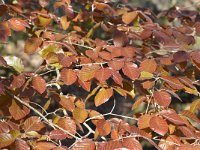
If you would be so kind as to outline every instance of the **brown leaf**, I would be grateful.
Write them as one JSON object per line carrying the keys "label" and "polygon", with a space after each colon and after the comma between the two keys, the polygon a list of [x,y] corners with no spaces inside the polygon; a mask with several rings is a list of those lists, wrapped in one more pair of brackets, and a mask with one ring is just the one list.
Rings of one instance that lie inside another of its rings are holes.
{"label": "brown leaf", "polygon": [[15,100],[12,100],[12,103],[10,107],[9,106],[9,111],[12,116],[15,120],[19,120],[23,118],[27,115],[29,114],[30,110],[25,106],[21,106],[17,104]]}
{"label": "brown leaf", "polygon": [[77,75],[75,71],[71,69],[62,69],[61,74],[60,72],[61,76],[61,80],[67,85],[70,85],[76,82],[77,78]]}
{"label": "brown leaf", "polygon": [[99,57],[100,57],[105,60],[111,60],[112,58],[111,54],[109,52],[105,51],[101,51],[98,53]]}
{"label": "brown leaf", "polygon": [[0,14],[0,18],[2,16],[7,12],[8,8],[7,6],[3,4],[3,6],[1,3],[0,7],[0,11],[1,9]]}
{"label": "brown leaf", "polygon": [[99,120],[98,119],[96,126],[98,131],[101,136],[105,136],[109,134],[111,131],[111,126],[109,122],[103,119]]}
{"label": "brown leaf", "polygon": [[123,80],[123,79],[121,75],[118,71],[114,71],[113,69],[112,74],[112,78],[116,84],[119,84],[122,88],[123,84],[122,82]]}
{"label": "brown leaf", "polygon": [[72,150],[95,150],[96,149],[96,145],[95,144],[92,140],[88,139],[84,139],[84,140],[77,142],[72,148]]}
{"label": "brown leaf", "polygon": [[35,131],[39,131],[45,127],[45,126],[42,121],[41,121],[39,117],[35,116],[31,116],[33,117],[30,117],[24,121],[24,123],[23,128],[25,132]]}
{"label": "brown leaf", "polygon": [[5,42],[7,40],[8,36],[11,36],[11,31],[8,25],[8,22],[0,22],[0,40]]}
{"label": "brown leaf", "polygon": [[96,125],[97,121],[101,119],[104,119],[104,117],[98,112],[94,110],[91,110],[89,113],[89,117],[94,119],[91,119],[92,123]]}
{"label": "brown leaf", "polygon": [[155,91],[153,94],[153,95],[155,102],[161,106],[168,107],[170,105],[171,101],[171,95],[168,93],[164,91]]}
{"label": "brown leaf", "polygon": [[132,63],[125,63],[124,67],[122,69],[123,73],[128,77],[133,80],[138,79],[140,75],[140,72],[136,64]]}
{"label": "brown leaf", "polygon": [[149,124],[151,129],[155,132],[163,136],[168,132],[168,125],[166,121],[160,117],[159,116],[155,116],[151,118]]}
{"label": "brown leaf", "polygon": [[153,59],[147,59],[143,61],[142,61],[140,65],[140,71],[146,71],[150,73],[154,73],[155,72],[157,68],[157,64],[155,60]]}
{"label": "brown leaf", "polygon": [[65,139],[66,137],[67,139],[67,134],[60,130],[54,129],[56,130],[52,130],[49,134],[50,139],[61,140]]}
{"label": "brown leaf", "polygon": [[177,125],[184,125],[185,123],[183,119],[173,110],[164,110],[159,113],[161,115],[168,120],[173,123]]}
{"label": "brown leaf", "polygon": [[113,38],[114,45],[117,47],[121,47],[126,45],[128,41],[128,39],[127,35],[123,32],[116,30],[118,31],[115,31]]}
{"label": "brown leaf", "polygon": [[188,110],[184,110],[180,113],[185,116],[189,119],[191,119],[198,123],[200,123],[200,121],[197,116],[190,111]]}
{"label": "brown leaf", "polygon": [[[76,125],[74,121],[75,120],[73,120],[69,117],[63,117],[65,118],[61,118],[59,119],[57,125],[58,123],[58,127],[59,126],[70,133],[74,135],[75,133],[76,135]],[[70,136],[68,136],[68,138],[73,138]]]}
{"label": "brown leaf", "polygon": [[122,52],[122,56],[130,58],[133,58],[135,55],[136,48],[129,46],[125,47],[123,47]]}
{"label": "brown leaf", "polygon": [[42,38],[38,38],[35,37],[31,38],[30,38],[25,41],[24,52],[28,54],[32,54],[35,53],[42,43],[42,41],[43,43]]}
{"label": "brown leaf", "polygon": [[17,138],[15,142],[15,146],[16,150],[30,150],[31,149],[29,145],[28,145],[26,141],[19,138]]}
{"label": "brown leaf", "polygon": [[111,70],[107,68],[102,68],[98,70],[95,72],[95,78],[101,83],[105,82],[107,80],[111,77],[112,73],[111,75]]}
{"label": "brown leaf", "polygon": [[45,92],[46,88],[46,82],[42,77],[38,76],[34,76],[32,80],[32,87],[41,94]]}
{"label": "brown leaf", "polygon": [[185,126],[179,126],[178,128],[183,134],[185,136],[189,138],[197,138],[193,130]]}
{"label": "brown leaf", "polygon": [[25,76],[22,74],[21,74],[17,76],[13,75],[13,79],[11,85],[11,87],[15,89],[15,88],[19,88],[22,87],[25,82]]}
{"label": "brown leaf", "polygon": [[122,16],[122,20],[125,24],[129,24],[134,20],[135,20],[138,15],[139,14],[135,11],[126,13]]}
{"label": "brown leaf", "polygon": [[184,85],[178,80],[178,78],[171,76],[162,76],[162,78],[168,85],[174,89],[178,90],[183,89]]}
{"label": "brown leaf", "polygon": [[94,99],[95,105],[97,107],[103,104],[108,101],[113,94],[113,90],[111,88],[107,88],[107,89],[103,87],[103,88],[100,89],[96,95]]}
{"label": "brown leaf", "polygon": [[34,146],[33,150],[50,150],[57,147],[56,146],[56,145],[50,142],[37,142]]}
{"label": "brown leaf", "polygon": [[125,147],[131,150],[142,150],[142,146],[139,141],[134,138],[124,138],[122,142],[122,147]]}

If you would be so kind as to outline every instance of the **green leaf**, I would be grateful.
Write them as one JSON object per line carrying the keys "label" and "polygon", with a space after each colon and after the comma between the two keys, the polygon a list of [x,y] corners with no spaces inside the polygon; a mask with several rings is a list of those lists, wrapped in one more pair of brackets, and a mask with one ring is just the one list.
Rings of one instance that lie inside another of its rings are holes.
{"label": "green leaf", "polygon": [[22,73],[24,70],[24,66],[21,59],[15,56],[8,56],[4,57],[4,58],[9,66],[10,66],[16,70],[17,72]]}
{"label": "green leaf", "polygon": [[48,45],[42,49],[39,53],[40,54],[42,58],[46,58],[49,53],[52,52],[57,52],[59,47],[57,46],[59,45],[54,44],[50,44]]}
{"label": "green leaf", "polygon": [[141,71],[140,76],[141,81],[142,80],[147,79],[151,79],[153,76],[153,74],[146,71]]}

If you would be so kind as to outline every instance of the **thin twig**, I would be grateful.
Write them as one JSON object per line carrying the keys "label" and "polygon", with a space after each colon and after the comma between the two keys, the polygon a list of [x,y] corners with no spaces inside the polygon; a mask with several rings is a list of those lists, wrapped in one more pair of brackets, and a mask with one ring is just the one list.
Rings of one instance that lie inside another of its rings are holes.
{"label": "thin twig", "polygon": [[7,90],[6,92],[12,97],[16,100],[23,105],[27,107],[36,113],[50,126],[54,129],[56,129],[56,128],[64,132],[65,133],[69,134],[71,136],[77,140],[81,140],[82,139],[72,134],[66,130],[55,124],[50,121],[42,114],[37,110],[24,101],[22,100],[18,97],[13,94]]}

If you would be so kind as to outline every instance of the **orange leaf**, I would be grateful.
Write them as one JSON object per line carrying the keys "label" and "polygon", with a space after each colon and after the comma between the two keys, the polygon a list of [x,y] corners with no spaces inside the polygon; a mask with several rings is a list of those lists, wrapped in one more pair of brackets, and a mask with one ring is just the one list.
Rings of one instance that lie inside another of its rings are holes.
{"label": "orange leaf", "polygon": [[79,123],[83,123],[88,116],[88,113],[85,109],[79,108],[78,107],[74,109],[73,112],[73,118],[79,122]]}
{"label": "orange leaf", "polygon": [[45,92],[46,88],[46,82],[42,77],[38,76],[34,76],[32,80],[32,84],[33,88],[41,94]]}
{"label": "orange leaf", "polygon": [[31,116],[33,117],[30,117],[24,121],[24,123],[23,128],[25,132],[34,131],[39,131],[46,126],[42,123],[44,122],[41,122],[40,118],[36,116]]}
{"label": "orange leaf", "polygon": [[154,73],[155,72],[157,68],[157,64],[155,60],[153,59],[147,59],[143,61],[142,61],[140,65],[140,71],[145,71],[150,73]]}
{"label": "orange leaf", "polygon": [[152,116],[148,114],[147,114],[140,116],[140,117],[138,121],[138,128],[140,129],[144,129],[150,127],[149,123],[151,118],[152,118]]}
{"label": "orange leaf", "polygon": [[168,93],[164,91],[155,91],[153,94],[153,95],[155,102],[161,106],[168,107],[170,105],[171,101],[171,95]]}
{"label": "orange leaf", "polygon": [[9,23],[10,28],[16,31],[25,31],[27,26],[28,27],[30,26],[23,20],[19,18],[12,18],[8,21]]}
{"label": "orange leaf", "polygon": [[61,76],[61,79],[66,85],[70,85],[76,82],[77,78],[76,72],[74,70],[70,69],[62,69],[61,74],[60,72]]}
{"label": "orange leaf", "polygon": [[78,142],[71,148],[74,150],[95,150],[96,148],[95,144],[92,140],[88,139],[84,139],[84,140]]}
{"label": "orange leaf", "polygon": [[[61,118],[59,119],[57,125],[58,123],[58,127],[59,126],[70,133],[74,135],[75,133],[76,135],[76,125],[74,121],[75,120],[73,120],[69,117],[63,117],[65,118]],[[70,136],[68,136],[68,138],[73,138]]]}
{"label": "orange leaf", "polygon": [[134,138],[125,138],[124,140],[123,138],[122,146],[127,148],[131,150],[142,150],[142,146],[139,141]]}
{"label": "orange leaf", "polygon": [[111,70],[107,68],[102,68],[98,70],[95,72],[95,77],[100,83],[104,82],[110,78],[112,74],[111,75]]}
{"label": "orange leaf", "polygon": [[103,119],[99,120],[98,119],[96,126],[99,133],[99,135],[104,136],[108,135],[111,131],[111,126],[109,122]]}
{"label": "orange leaf", "polygon": [[138,15],[139,14],[135,11],[126,13],[122,16],[122,20],[125,24],[129,24],[134,20],[135,20]]}
{"label": "orange leaf", "polygon": [[166,121],[160,117],[159,116],[155,116],[151,118],[149,124],[151,129],[155,132],[163,136],[168,132],[168,125]]}
{"label": "orange leaf", "polygon": [[57,129],[53,130],[52,130],[49,135],[50,139],[61,140],[65,139],[67,136],[67,134],[60,130],[55,130]]}
{"label": "orange leaf", "polygon": [[122,69],[123,73],[128,77],[133,80],[137,79],[140,75],[140,73],[139,69],[138,69],[136,64],[132,63],[126,63],[124,67]]}
{"label": "orange leaf", "polygon": [[164,110],[159,113],[161,115],[168,120],[173,123],[177,125],[184,125],[185,123],[183,119],[173,110]]}
{"label": "orange leaf", "polygon": [[51,149],[56,148],[56,145],[50,142],[37,142],[34,146],[34,150],[50,150]]}
{"label": "orange leaf", "polygon": [[23,118],[27,115],[28,115],[30,111],[27,107],[18,105],[15,100],[12,100],[12,103],[10,107],[9,106],[9,111],[12,116],[15,120],[19,120]]}
{"label": "orange leaf", "polygon": [[30,146],[28,145],[26,141],[19,138],[17,138],[15,142],[15,146],[16,150],[30,150]]}

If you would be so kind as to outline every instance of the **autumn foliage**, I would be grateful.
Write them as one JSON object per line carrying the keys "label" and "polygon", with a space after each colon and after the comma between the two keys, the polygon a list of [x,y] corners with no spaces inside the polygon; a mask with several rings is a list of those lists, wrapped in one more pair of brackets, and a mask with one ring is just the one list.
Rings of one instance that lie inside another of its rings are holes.
{"label": "autumn foliage", "polygon": [[[123,150],[142,150],[146,144],[161,150],[200,150],[200,121],[198,117],[200,106],[199,92],[200,86],[200,53],[198,45],[200,34],[200,16],[199,12],[186,10],[176,7],[155,15],[150,9],[134,8],[124,1],[114,2],[106,0],[19,0],[15,2],[11,0],[0,6],[0,40],[2,45],[6,44],[13,35],[23,34],[24,42],[24,51],[27,55],[38,54],[43,58],[43,62],[37,69],[26,73],[22,60],[15,56],[0,56],[0,70],[6,70],[6,76],[1,75],[0,82],[0,149],[7,148],[7,149],[26,150],[30,149],[39,150]],[[131,107],[127,107],[129,114],[124,114],[117,113],[116,108],[119,102],[122,108],[126,98],[130,101]],[[64,90],[66,87],[77,88],[73,94]],[[82,96],[76,94],[82,88]],[[103,112],[100,108],[107,108]],[[162,18],[165,23],[160,23]],[[185,94],[187,99],[182,99]],[[117,99],[121,97],[125,100]]]}

